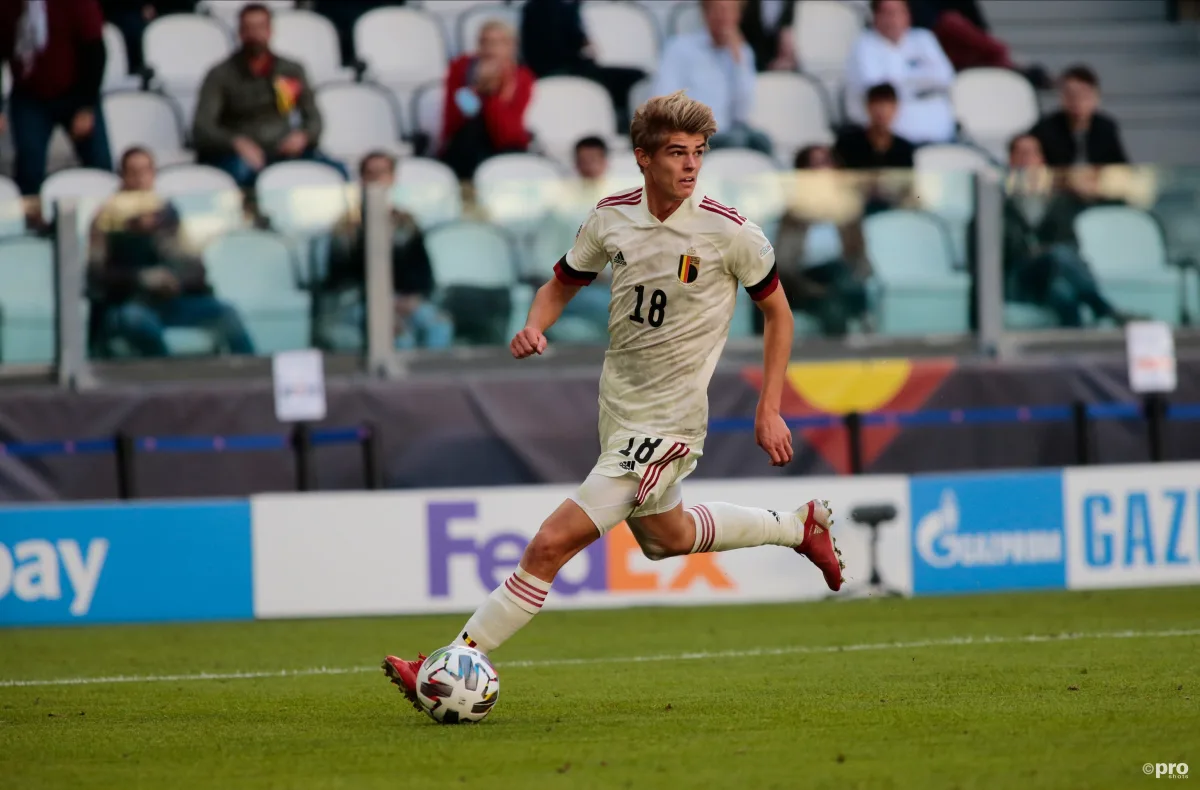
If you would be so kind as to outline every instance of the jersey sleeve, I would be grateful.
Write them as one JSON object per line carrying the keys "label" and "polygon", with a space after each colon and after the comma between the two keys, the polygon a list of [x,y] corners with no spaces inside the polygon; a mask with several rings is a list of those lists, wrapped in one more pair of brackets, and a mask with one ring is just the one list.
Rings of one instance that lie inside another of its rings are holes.
{"label": "jersey sleeve", "polygon": [[608,256],[600,237],[599,229],[600,221],[595,208],[589,214],[577,232],[574,246],[555,264],[554,273],[558,280],[567,285],[574,286],[588,286],[605,267],[608,261]]}
{"label": "jersey sleeve", "polygon": [[729,255],[729,269],[753,300],[759,301],[768,297],[779,287],[779,281],[776,266],[774,249],[763,233],[760,227],[748,220],[733,239]]}

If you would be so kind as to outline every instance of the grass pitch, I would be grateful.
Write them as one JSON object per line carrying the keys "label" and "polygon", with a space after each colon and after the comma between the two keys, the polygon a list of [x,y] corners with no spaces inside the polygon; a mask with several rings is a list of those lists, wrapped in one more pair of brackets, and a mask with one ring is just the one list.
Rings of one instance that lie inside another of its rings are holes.
{"label": "grass pitch", "polygon": [[[1141,788],[1162,782],[1141,772],[1146,762],[1189,762],[1200,775],[1200,588],[709,608],[545,613],[496,655],[502,698],[482,725],[443,727],[410,709],[375,666],[386,651],[410,654],[447,643],[461,623],[462,616],[0,631],[0,788],[384,788],[413,787],[598,788]],[[12,681],[81,679],[131,675],[152,676],[152,680],[13,686]],[[325,667],[331,674],[219,677]]]}

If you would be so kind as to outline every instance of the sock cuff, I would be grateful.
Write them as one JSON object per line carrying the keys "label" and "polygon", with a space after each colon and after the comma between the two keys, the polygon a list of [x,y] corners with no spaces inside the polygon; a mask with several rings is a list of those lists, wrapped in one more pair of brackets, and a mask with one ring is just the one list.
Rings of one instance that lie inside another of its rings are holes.
{"label": "sock cuff", "polygon": [[697,505],[687,510],[691,514],[695,524],[696,537],[691,553],[705,553],[711,551],[716,539],[716,522],[711,511],[705,505]]}
{"label": "sock cuff", "polygon": [[519,568],[504,581],[501,587],[504,594],[518,607],[531,614],[536,614],[542,607],[549,591],[550,585]]}

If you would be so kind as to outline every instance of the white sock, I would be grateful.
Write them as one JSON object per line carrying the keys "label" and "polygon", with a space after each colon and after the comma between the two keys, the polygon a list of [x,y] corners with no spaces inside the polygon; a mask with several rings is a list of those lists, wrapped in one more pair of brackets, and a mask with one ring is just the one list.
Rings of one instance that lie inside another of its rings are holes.
{"label": "white sock", "polygon": [[519,567],[500,586],[495,589],[469,619],[453,644],[473,647],[487,654],[499,646],[532,620],[534,615],[540,610],[551,587],[551,583],[540,580]]}
{"label": "white sock", "polygon": [[716,502],[697,505],[687,510],[696,525],[696,538],[691,553],[717,552],[760,545],[798,546],[803,539],[804,531],[803,520],[792,512],[779,512],[757,508],[744,507],[727,503]]}

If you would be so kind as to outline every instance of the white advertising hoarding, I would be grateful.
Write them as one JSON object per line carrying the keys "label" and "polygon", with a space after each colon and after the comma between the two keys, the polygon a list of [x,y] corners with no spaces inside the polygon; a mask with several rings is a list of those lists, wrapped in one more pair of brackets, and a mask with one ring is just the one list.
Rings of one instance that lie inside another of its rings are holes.
{"label": "white advertising hoarding", "polygon": [[1078,589],[1193,584],[1200,582],[1200,464],[1159,464],[1151,466],[1118,466],[1090,469],[1065,469],[1064,482],[1068,555],[1067,560],[1067,584],[1070,589]]}
{"label": "white advertising hoarding", "polygon": [[[252,499],[255,615],[264,618],[470,611],[512,571],[541,521],[575,489],[571,486],[534,486],[481,489],[450,489],[400,492],[264,495]],[[546,608],[594,608],[619,606],[793,601],[820,598],[828,593],[819,572],[807,560],[782,547],[768,547],[650,561],[642,555],[627,528],[622,525],[567,564],[557,580]],[[852,507],[868,504],[891,504],[897,508],[897,519],[881,527],[880,567],[884,583],[905,593],[912,591],[908,482],[903,476],[849,478],[804,478],[780,481],[696,481],[684,486],[688,504],[718,500],[782,510],[793,509],[812,497],[829,498],[839,523],[834,532],[845,557],[849,586],[867,583],[869,532],[848,520]]]}

